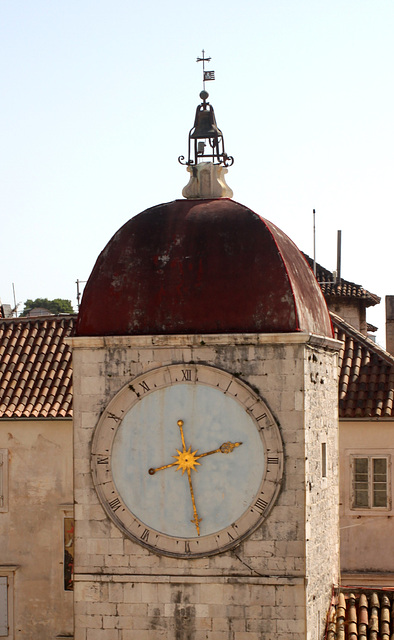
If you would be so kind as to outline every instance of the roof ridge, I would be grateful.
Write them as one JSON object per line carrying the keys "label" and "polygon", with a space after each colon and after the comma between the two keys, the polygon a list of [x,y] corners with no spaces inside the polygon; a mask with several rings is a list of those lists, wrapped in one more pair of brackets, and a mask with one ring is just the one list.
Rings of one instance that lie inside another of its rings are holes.
{"label": "roof ridge", "polygon": [[337,314],[331,311],[329,311],[331,317],[338,325],[342,325],[346,331],[356,338],[356,339],[365,344],[366,347],[374,351],[381,357],[387,361],[390,365],[394,365],[394,356],[392,355],[372,339],[365,335],[350,324]]}
{"label": "roof ridge", "polygon": [[29,322],[34,323],[38,321],[46,321],[48,320],[53,321],[57,321],[67,319],[77,318],[78,314],[76,313],[65,314],[52,314],[36,316],[22,316],[7,318],[0,317],[0,324],[11,324],[16,322],[27,323]]}
{"label": "roof ridge", "polygon": [[[381,299],[379,296],[366,289],[361,285],[352,281],[341,278],[337,281],[332,272],[316,262],[316,278],[322,290],[325,297],[347,297],[363,298],[369,301],[368,306],[373,306],[380,303]],[[313,270],[314,261],[303,251],[302,254],[312,270]]]}

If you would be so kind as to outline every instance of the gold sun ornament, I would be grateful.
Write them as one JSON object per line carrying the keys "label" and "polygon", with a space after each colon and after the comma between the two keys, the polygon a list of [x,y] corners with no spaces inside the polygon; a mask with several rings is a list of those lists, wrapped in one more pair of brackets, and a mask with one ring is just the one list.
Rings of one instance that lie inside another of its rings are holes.
{"label": "gold sun ornament", "polygon": [[177,450],[178,456],[171,456],[176,459],[178,466],[176,470],[182,470],[182,476],[187,469],[198,471],[195,467],[202,464],[197,461],[196,455],[197,451],[191,452],[191,445],[187,451],[181,451]]}

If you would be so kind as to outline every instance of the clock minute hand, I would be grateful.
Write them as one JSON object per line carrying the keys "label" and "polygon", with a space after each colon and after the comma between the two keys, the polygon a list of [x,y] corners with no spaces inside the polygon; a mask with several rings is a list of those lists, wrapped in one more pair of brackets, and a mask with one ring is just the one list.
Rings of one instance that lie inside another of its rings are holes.
{"label": "clock minute hand", "polygon": [[236,443],[229,442],[225,442],[218,448],[214,450],[195,456],[196,460],[201,458],[207,456],[217,453],[222,453],[226,454],[230,453],[237,447],[243,444],[242,442],[234,442]]}
{"label": "clock minute hand", "polygon": [[198,536],[200,536],[200,530],[199,523],[203,520],[198,517],[198,513],[196,507],[193,488],[192,483],[191,477],[191,473],[189,468],[187,468],[187,472],[191,497],[193,509],[194,517],[191,521],[195,524]]}
{"label": "clock minute hand", "polygon": [[[195,502],[194,493],[192,484],[190,467],[188,465],[187,470],[188,478],[191,497],[193,509],[194,517],[191,521],[195,524],[198,536],[200,536],[200,529],[199,524],[202,519],[199,518]],[[207,452],[194,457],[195,462],[200,458],[220,452],[223,453],[229,453],[242,444],[242,442],[230,443],[232,442],[224,442],[218,449]],[[179,420],[178,425],[180,428],[182,437],[183,445],[184,443],[182,425]],[[200,463],[194,462],[198,465]],[[184,447],[185,450],[185,444]]]}

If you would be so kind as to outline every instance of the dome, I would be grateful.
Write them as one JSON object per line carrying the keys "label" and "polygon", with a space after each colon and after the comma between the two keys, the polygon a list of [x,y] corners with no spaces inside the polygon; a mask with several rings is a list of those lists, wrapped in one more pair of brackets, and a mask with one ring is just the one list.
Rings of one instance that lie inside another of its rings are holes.
{"label": "dome", "polygon": [[333,337],[332,326],[324,298],[309,266],[296,246],[281,230],[246,207],[226,198],[205,200],[178,200],[151,208],[130,219],[113,237],[99,256],[85,288],[77,322],[76,336],[184,334],[305,332]]}

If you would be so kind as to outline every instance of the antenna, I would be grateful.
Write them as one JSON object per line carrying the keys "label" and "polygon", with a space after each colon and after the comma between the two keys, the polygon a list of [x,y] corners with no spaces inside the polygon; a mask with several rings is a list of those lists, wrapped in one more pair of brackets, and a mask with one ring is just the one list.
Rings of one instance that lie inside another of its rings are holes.
{"label": "antenna", "polygon": [[14,308],[13,308],[11,313],[17,317],[17,312],[18,306],[21,304],[16,302],[16,298],[15,287],[14,283],[12,283],[13,296],[14,302]]}
{"label": "antenna", "polygon": [[315,218],[315,209],[313,209],[313,272],[316,278],[316,237]]}
{"label": "antenna", "polygon": [[13,294],[14,302],[14,306],[16,309],[17,304],[16,306],[16,301],[15,286],[13,282],[12,284]]}
{"label": "antenna", "polygon": [[337,230],[337,267],[336,280],[336,284],[340,283],[341,275],[341,230]]}
{"label": "antenna", "polygon": [[88,281],[82,281],[78,279],[76,280],[77,290],[77,297],[76,295],[77,301],[77,305],[79,311],[80,303],[81,293],[79,284],[83,284],[87,282]]}

